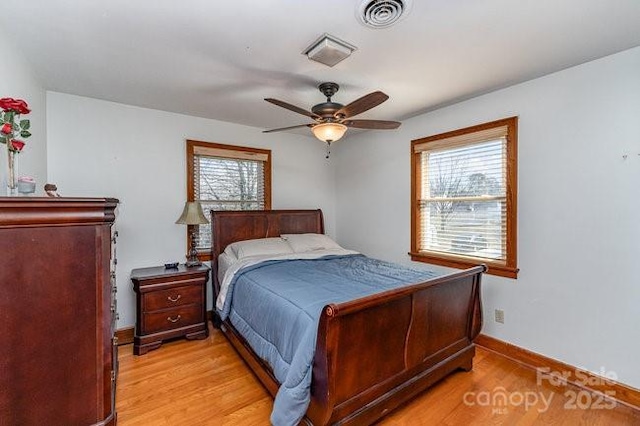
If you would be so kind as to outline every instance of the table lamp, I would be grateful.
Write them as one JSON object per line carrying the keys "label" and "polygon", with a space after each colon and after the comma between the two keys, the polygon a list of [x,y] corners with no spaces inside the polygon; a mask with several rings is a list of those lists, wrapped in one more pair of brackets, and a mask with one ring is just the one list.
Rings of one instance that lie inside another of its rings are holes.
{"label": "table lamp", "polygon": [[[182,214],[176,222],[176,224],[193,225],[200,225],[209,223],[209,222],[202,210],[200,203],[196,201],[191,202],[187,201],[185,204]],[[188,267],[200,266],[202,263],[198,260],[197,253],[197,228],[193,227],[191,235],[190,248],[185,265]]]}

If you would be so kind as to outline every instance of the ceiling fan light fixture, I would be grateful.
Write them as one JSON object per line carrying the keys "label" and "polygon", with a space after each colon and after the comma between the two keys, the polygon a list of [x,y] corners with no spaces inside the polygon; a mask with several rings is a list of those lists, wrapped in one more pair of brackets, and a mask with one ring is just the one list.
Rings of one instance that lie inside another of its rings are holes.
{"label": "ceiling fan light fixture", "polygon": [[325,33],[304,50],[302,53],[310,59],[328,66],[332,67],[343,60],[350,56],[353,51],[357,50],[356,47],[346,42],[326,33]]}
{"label": "ceiling fan light fixture", "polygon": [[329,143],[337,141],[343,137],[347,129],[347,126],[343,124],[331,122],[326,123],[322,123],[314,126],[311,129],[315,137],[320,140],[324,142]]}

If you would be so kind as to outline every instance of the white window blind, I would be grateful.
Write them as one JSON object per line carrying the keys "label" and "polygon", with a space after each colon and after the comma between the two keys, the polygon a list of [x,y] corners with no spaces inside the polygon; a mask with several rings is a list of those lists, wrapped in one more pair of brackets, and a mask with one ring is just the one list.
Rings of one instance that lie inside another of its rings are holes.
{"label": "white window blind", "polygon": [[[194,198],[200,202],[207,218],[210,210],[260,210],[265,209],[265,162],[269,156],[264,154],[213,148],[195,147],[193,161],[193,178]],[[198,240],[197,249],[202,250],[209,250],[211,246],[211,225],[198,226]]]}
{"label": "white window blind", "polygon": [[505,261],[507,256],[507,163],[506,128],[495,128],[488,132],[477,132],[453,139],[415,145],[414,152],[419,155],[419,177],[421,182],[418,209],[419,220],[418,245],[419,250]]}

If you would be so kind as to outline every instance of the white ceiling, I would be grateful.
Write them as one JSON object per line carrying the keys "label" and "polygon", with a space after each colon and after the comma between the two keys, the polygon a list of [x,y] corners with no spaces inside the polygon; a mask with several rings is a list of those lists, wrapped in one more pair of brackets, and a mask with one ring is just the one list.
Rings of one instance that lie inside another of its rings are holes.
{"label": "white ceiling", "polygon": [[[376,89],[391,95],[388,101],[358,118],[400,120],[468,98],[640,45],[640,0],[414,0],[411,12],[404,20],[387,29],[369,29],[354,17],[361,0],[235,0],[138,1],[124,0],[3,0],[0,24],[6,36],[25,54],[47,89],[145,107],[238,123],[265,129],[307,123],[310,119],[262,101],[266,97],[277,98],[307,109],[325,100],[315,86],[322,81],[336,81],[342,87],[333,100],[345,104]],[[307,59],[301,52],[325,31],[358,47],[351,57],[331,68]],[[10,58],[4,58],[3,66],[10,66]]]}

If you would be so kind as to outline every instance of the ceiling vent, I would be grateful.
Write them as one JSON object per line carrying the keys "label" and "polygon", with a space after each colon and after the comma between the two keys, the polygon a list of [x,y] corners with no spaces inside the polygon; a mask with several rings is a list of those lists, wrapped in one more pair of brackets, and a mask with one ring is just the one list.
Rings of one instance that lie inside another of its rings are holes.
{"label": "ceiling vent", "polygon": [[350,56],[352,52],[356,50],[356,47],[338,38],[325,33],[302,52],[305,55],[310,59],[331,67]]}
{"label": "ceiling vent", "polygon": [[358,8],[356,14],[361,23],[368,27],[376,29],[386,28],[396,23],[408,14],[411,8],[411,0],[363,0]]}

